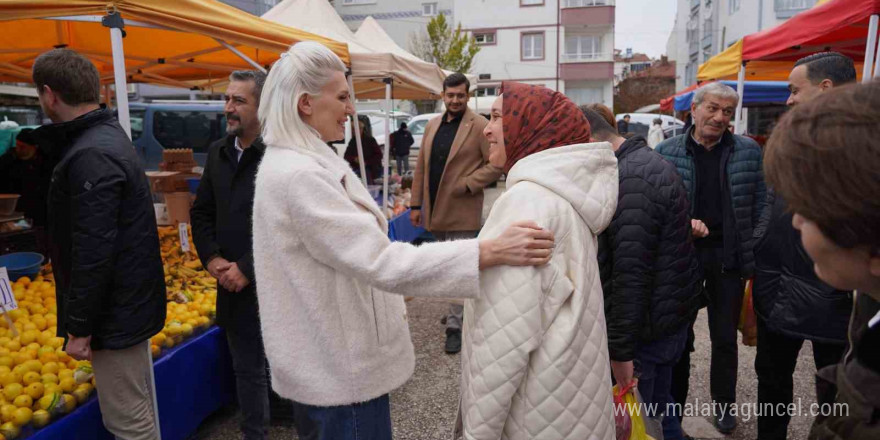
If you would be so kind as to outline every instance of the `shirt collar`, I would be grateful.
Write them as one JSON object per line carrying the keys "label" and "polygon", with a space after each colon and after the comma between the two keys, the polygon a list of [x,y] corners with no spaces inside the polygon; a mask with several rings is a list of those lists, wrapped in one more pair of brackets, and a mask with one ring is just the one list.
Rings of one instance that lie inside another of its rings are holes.
{"label": "shirt collar", "polygon": [[448,119],[448,115],[449,115],[448,111],[443,114],[442,121],[443,124],[448,124],[457,123],[461,122],[464,116],[465,112],[463,112],[457,116],[455,116],[450,122]]}

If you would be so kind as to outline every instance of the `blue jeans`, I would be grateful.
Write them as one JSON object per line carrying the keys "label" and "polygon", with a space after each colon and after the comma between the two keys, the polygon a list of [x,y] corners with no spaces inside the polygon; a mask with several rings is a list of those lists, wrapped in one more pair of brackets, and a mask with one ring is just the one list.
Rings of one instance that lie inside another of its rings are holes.
{"label": "blue jeans", "polygon": [[648,416],[662,420],[664,440],[678,440],[683,438],[680,423],[676,413],[684,408],[674,408],[670,404],[674,403],[671,393],[672,371],[683,351],[687,337],[687,327],[685,326],[674,334],[665,338],[639,345],[636,352],[635,369],[639,374],[638,388],[645,405],[656,405],[656,412]]}
{"label": "blue jeans", "polygon": [[323,407],[304,405],[309,418],[317,427],[318,435],[316,440],[392,440],[389,396],[387,394],[367,402],[348,405],[329,407]]}

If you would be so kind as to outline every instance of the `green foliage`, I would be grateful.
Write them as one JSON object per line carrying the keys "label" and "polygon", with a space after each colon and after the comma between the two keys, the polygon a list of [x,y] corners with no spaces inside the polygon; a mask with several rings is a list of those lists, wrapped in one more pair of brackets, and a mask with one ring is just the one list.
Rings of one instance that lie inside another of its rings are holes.
{"label": "green foliage", "polygon": [[473,69],[473,61],[480,49],[473,37],[462,31],[460,23],[454,30],[450,25],[445,15],[441,14],[431,19],[427,26],[426,33],[417,36],[411,40],[410,46],[414,54],[427,61],[438,64],[443,69],[457,72],[468,73]]}

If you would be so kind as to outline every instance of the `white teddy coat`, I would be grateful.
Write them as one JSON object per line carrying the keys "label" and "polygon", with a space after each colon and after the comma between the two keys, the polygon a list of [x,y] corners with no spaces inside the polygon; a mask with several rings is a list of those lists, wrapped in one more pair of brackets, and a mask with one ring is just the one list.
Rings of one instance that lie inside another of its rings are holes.
{"label": "white teddy coat", "polygon": [[555,234],[556,246],[550,263],[541,267],[496,267],[483,272],[480,281],[480,297],[466,301],[463,332],[461,404],[456,433],[469,440],[531,439],[615,439],[609,362],[602,292],[597,261],[597,237],[609,224],[615,211],[618,197],[618,175],[616,158],[609,143],[590,143],[550,149],[521,159],[510,171],[507,181],[508,190],[496,203],[479,238],[496,238],[511,221],[532,220]]}
{"label": "white teddy coat", "polygon": [[308,405],[333,406],[364,402],[384,395],[405,383],[414,370],[414,351],[409,332],[403,295],[475,297],[479,292],[479,247],[476,240],[430,244],[416,247],[406,243],[391,243],[387,236],[387,223],[378,206],[345,161],[335,155],[329,147],[318,145],[313,152],[302,148],[268,145],[257,175],[253,219],[254,258],[262,334],[271,371],[272,388],[282,396]]}

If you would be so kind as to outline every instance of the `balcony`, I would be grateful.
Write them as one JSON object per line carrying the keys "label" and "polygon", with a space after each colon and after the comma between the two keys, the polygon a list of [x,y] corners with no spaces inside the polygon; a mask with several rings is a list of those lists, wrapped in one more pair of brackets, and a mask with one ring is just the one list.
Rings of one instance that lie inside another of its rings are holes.
{"label": "balcony", "polygon": [[701,2],[701,0],[690,0],[690,6],[692,11],[695,10],[699,9]]}
{"label": "balcony", "polygon": [[563,5],[561,13],[561,24],[564,26],[613,26],[615,21],[615,8],[612,1],[604,0],[567,0]]}
{"label": "balcony", "polygon": [[777,19],[785,19],[790,18],[797,14],[812,7],[816,0],[775,0],[774,5]]}
{"label": "balcony", "polygon": [[713,41],[712,34],[707,34],[709,35],[704,35],[701,41],[701,47],[706,48],[708,47],[711,48]]}
{"label": "balcony", "polygon": [[560,63],[583,63],[606,62],[613,62],[613,56],[609,53],[563,53],[560,57]]}
{"label": "balcony", "polygon": [[688,41],[688,47],[689,49],[688,54],[692,56],[699,53],[699,41],[695,38]]}
{"label": "balcony", "polygon": [[598,61],[592,60],[588,62],[580,62],[572,61],[560,64],[560,78],[566,81],[595,80],[612,80],[614,77],[614,61]]}

